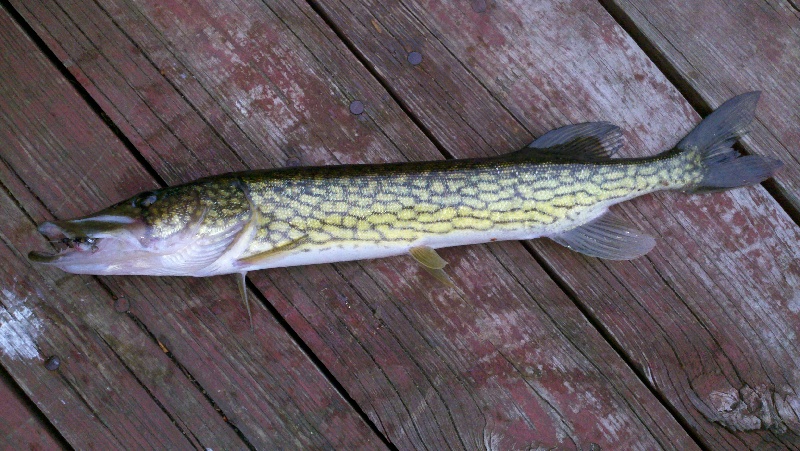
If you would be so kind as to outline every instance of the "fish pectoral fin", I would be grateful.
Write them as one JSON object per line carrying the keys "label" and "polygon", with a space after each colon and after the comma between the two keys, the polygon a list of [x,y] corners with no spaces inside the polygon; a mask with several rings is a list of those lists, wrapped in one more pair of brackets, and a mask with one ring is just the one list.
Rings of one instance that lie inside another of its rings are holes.
{"label": "fish pectoral fin", "polygon": [[535,158],[551,159],[571,161],[580,160],[595,160],[606,159],[612,156],[623,146],[623,135],[620,128],[607,122],[589,122],[565,126],[548,132],[532,142],[525,148],[507,155],[507,157],[516,159]]}
{"label": "fish pectoral fin", "polygon": [[448,286],[455,287],[455,285],[450,277],[443,269],[448,263],[432,248],[427,246],[417,246],[409,249],[409,252],[414,259],[421,264],[424,270],[433,276],[438,280]]}
{"label": "fish pectoral fin", "polygon": [[573,229],[554,236],[549,236],[552,240],[570,249],[590,256],[612,260],[629,260],[645,255],[654,247],[655,241],[653,237],[632,228],[611,213],[607,213],[592,221]]}
{"label": "fish pectoral fin", "polygon": [[254,330],[252,316],[247,293],[246,280],[246,272],[242,272],[237,274],[237,285],[242,299],[246,308],[249,320],[251,332],[255,331]]}
{"label": "fish pectoral fin", "polygon": [[239,267],[254,265],[259,265],[268,261],[276,257],[285,252],[292,250],[305,242],[307,235],[303,235],[298,238],[281,243],[270,249],[247,257],[237,259],[235,265]]}

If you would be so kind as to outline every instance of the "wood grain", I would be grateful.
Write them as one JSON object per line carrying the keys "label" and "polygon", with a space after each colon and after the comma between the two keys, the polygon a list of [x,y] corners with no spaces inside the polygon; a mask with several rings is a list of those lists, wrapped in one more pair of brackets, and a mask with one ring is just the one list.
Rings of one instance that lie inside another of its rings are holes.
{"label": "wood grain", "polygon": [[[273,317],[262,318],[259,344],[253,345],[247,332],[236,338],[229,330],[215,331],[218,335],[203,336],[211,331],[171,321],[166,336],[142,321],[149,313],[146,300],[153,289],[147,284],[118,291],[116,302],[107,289],[113,279],[100,284],[94,277],[75,276],[27,263],[26,253],[51,247],[35,228],[34,221],[78,215],[119,199],[118,193],[157,185],[99,118],[4,13],[0,23],[0,86],[4,87],[0,107],[5,144],[0,174],[4,227],[2,233],[2,280],[4,312],[16,318],[22,310],[32,312],[28,322],[35,325],[34,350],[24,359],[4,353],[0,358],[4,367],[75,448],[275,447],[294,442],[295,446],[380,448],[380,442]],[[191,280],[175,295],[165,288],[158,302],[180,312],[197,299],[206,299],[216,280]],[[231,368],[226,359],[236,359],[236,347],[258,347],[260,360]],[[61,358],[60,370],[49,372],[42,365],[51,354]],[[268,379],[277,379],[290,395],[273,386],[265,391]],[[294,397],[309,400],[297,410]],[[219,348],[219,341],[240,343]],[[242,392],[259,395],[255,398],[238,395]],[[217,357],[209,364],[206,354]],[[224,391],[208,381],[224,385]],[[238,300],[230,300],[239,310]]]}
{"label": "wood grain", "polygon": [[47,421],[23,394],[18,393],[18,389],[6,374],[1,374],[0,379],[0,407],[4,413],[0,418],[0,446],[4,449],[18,448],[22,447],[33,450],[42,449],[57,449],[62,446],[63,440]]}
{"label": "wood grain", "polygon": [[[276,270],[254,275],[251,279],[381,431],[400,448],[557,446],[691,449],[695,444],[519,243],[502,245],[516,256],[511,270],[484,246],[446,252],[464,295],[444,290],[406,259]],[[15,4],[26,19],[148,161],[169,184],[224,170],[296,163],[329,163],[442,158],[437,149],[306,3],[274,2],[267,4],[240,2],[109,3],[104,5]],[[187,279],[109,278],[106,282],[117,295],[136,289],[141,320],[176,353],[193,355],[195,334],[247,336],[247,320],[237,303],[233,282],[216,281],[202,289]],[[230,392],[230,385],[241,381],[238,373],[268,359],[259,348],[264,310],[256,309],[257,339],[247,344],[226,340],[197,365],[221,366],[235,374],[219,383],[208,377],[200,385],[224,390],[211,396],[222,406],[268,394],[292,400],[301,412],[312,408],[280,379]],[[512,273],[533,273],[537,289],[525,290]],[[358,99],[367,107],[362,115],[351,115],[347,106]],[[193,295],[168,305],[158,300],[188,292]],[[548,303],[567,321],[538,306]],[[257,431],[239,427],[253,441]],[[290,433],[303,434],[305,423],[301,423]],[[168,126],[150,130],[157,119]],[[195,145],[173,145],[193,138]]]}
{"label": "wood grain", "polygon": [[[796,446],[798,418],[796,406],[798,350],[792,337],[800,324],[795,309],[798,287],[798,228],[763,189],[755,188],[702,198],[662,194],[638,200],[617,210],[660,240],[654,252],[634,262],[604,262],[575,255],[547,241],[536,241],[531,248],[646,378],[709,447]],[[628,36],[599,5],[584,0],[541,5],[528,2],[492,3],[481,13],[464,4],[419,1],[355,3],[331,1],[316,2],[322,12],[386,82],[412,114],[448,152],[456,157],[491,155],[514,149],[554,126],[589,120],[608,120],[624,127],[630,145],[622,152],[624,156],[647,155],[670,147],[700,119],[685,100]],[[422,65],[409,65],[405,57],[411,50],[423,55]],[[659,12],[666,18],[670,9]]]}
{"label": "wood grain", "polygon": [[752,90],[763,90],[756,121],[743,144],[748,152],[773,156],[782,160],[786,166],[775,176],[776,185],[796,212],[800,203],[800,148],[800,130],[797,126],[800,110],[800,13],[796,2],[788,0],[772,0],[759,2],[714,0],[710,1],[674,0],[655,2],[628,0],[611,0],[605,2],[626,26],[633,28],[650,55],[662,66],[682,90],[693,96],[695,101],[708,107],[715,107],[734,94]]}
{"label": "wood grain", "polygon": [[[24,250],[30,246],[46,246],[46,240],[37,233],[34,225],[18,208],[6,192],[0,193],[0,209],[14,229],[2,231],[0,253],[4,264],[0,272],[2,291],[3,348],[0,357],[3,366],[70,444],[79,448],[140,446],[185,447],[192,444],[161,408],[155,399],[126,367],[126,362],[105,343],[117,336],[129,339],[141,334],[137,327],[109,308],[107,313],[96,305],[109,305],[109,298],[96,283],[86,287],[84,281],[49,270],[37,271],[31,268],[24,255]],[[157,368],[158,351],[152,349],[143,356],[149,368]],[[48,370],[45,365],[52,356],[61,362],[53,371]],[[96,306],[87,312],[86,305]],[[69,314],[82,311],[84,315]]]}

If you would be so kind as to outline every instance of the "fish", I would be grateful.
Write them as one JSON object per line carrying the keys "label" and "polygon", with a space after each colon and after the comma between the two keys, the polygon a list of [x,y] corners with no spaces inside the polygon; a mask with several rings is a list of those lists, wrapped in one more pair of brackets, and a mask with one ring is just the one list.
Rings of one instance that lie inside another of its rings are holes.
{"label": "fish", "polygon": [[55,251],[31,251],[28,260],[72,273],[100,275],[205,276],[234,274],[253,327],[245,282],[246,273],[262,269],[411,255],[425,270],[447,285],[454,285],[444,269],[447,263],[435,249],[505,240],[524,240],[546,237],[570,249],[594,257],[613,260],[630,260],[647,254],[655,245],[654,237],[631,226],[608,210],[612,205],[657,191],[670,190],[688,193],[704,193],[754,185],[772,176],[783,165],[779,160],[757,155],[741,155],[733,146],[753,119],[760,92],[749,92],[728,100],[670,149],[649,157],[612,158],[624,143],[621,128],[603,121],[568,125],[548,132],[520,150],[496,157],[395,163],[279,168],[217,175],[181,185],[148,191],[82,218],[43,222],[37,229],[60,248]]}

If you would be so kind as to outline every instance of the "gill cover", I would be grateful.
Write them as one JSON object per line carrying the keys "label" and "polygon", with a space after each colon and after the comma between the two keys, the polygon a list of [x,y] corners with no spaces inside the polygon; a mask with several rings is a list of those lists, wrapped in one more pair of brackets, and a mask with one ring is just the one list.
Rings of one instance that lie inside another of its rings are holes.
{"label": "gill cover", "polygon": [[63,249],[55,253],[31,252],[28,257],[32,261],[56,266],[67,272],[89,274],[160,275],[202,275],[203,270],[220,257],[243,229],[251,214],[251,203],[238,180],[232,179],[222,183],[209,180],[198,183],[142,193],[92,215],[72,220],[45,222],[38,230]]}

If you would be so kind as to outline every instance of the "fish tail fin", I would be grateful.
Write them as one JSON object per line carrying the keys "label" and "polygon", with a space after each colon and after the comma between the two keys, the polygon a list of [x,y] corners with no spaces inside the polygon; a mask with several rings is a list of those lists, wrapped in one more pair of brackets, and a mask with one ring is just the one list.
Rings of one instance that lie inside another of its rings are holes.
{"label": "fish tail fin", "polygon": [[702,172],[702,179],[686,187],[684,191],[696,193],[719,191],[756,184],[772,176],[783,164],[780,160],[754,155],[743,156],[732,147],[736,140],[745,134],[748,126],[754,118],[756,105],[760,96],[760,92],[751,92],[739,95],[727,101],[705,119],[676,145],[676,149],[682,151],[699,165]]}

